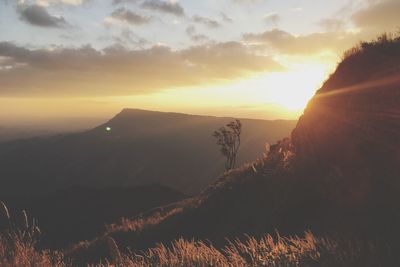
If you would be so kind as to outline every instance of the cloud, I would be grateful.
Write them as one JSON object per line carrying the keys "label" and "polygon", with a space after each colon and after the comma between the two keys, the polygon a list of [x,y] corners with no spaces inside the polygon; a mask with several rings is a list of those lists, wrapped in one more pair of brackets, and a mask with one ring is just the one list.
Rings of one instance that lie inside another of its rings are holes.
{"label": "cloud", "polygon": [[346,24],[346,23],[344,20],[332,18],[327,18],[319,21],[318,24],[324,29],[331,32],[332,31],[336,31],[343,30]]}
{"label": "cloud", "polygon": [[197,15],[193,17],[193,21],[197,23],[202,24],[210,28],[216,28],[221,26],[219,22],[215,20]]}
{"label": "cloud", "polygon": [[142,7],[152,10],[171,14],[178,16],[184,16],[185,14],[183,7],[177,2],[169,2],[158,0],[146,0],[142,3]]}
{"label": "cloud", "polygon": [[281,18],[276,12],[271,12],[273,13],[266,14],[263,19],[268,23],[273,23],[271,24],[277,25]]}
{"label": "cloud", "polygon": [[233,2],[242,3],[257,2],[264,2],[267,0],[233,0]]}
{"label": "cloud", "polygon": [[232,23],[233,21],[234,20],[223,12],[220,12],[220,16],[224,22],[228,23]]}
{"label": "cloud", "polygon": [[119,21],[125,22],[131,24],[138,25],[145,24],[150,22],[150,17],[140,15],[126,8],[122,7],[113,11],[110,16],[106,18],[106,21],[118,20]]}
{"label": "cloud", "polygon": [[397,30],[400,26],[400,0],[387,0],[385,1],[375,1],[367,7],[355,13],[352,17],[352,19],[357,26],[363,28],[373,28],[382,30],[392,31]]}
{"label": "cloud", "polygon": [[[47,6],[45,7],[52,5],[63,5],[78,6],[83,4],[86,2],[91,1],[89,0],[36,0],[35,4],[42,6]],[[27,3],[26,2],[22,0],[19,1]]]}
{"label": "cloud", "polygon": [[314,54],[328,51],[340,53],[354,45],[362,39],[359,35],[340,31],[336,32],[332,32],[314,33],[306,35],[295,36],[279,29],[276,29],[264,32],[259,34],[249,33],[243,35],[243,40],[250,44],[263,47],[266,49],[271,49],[286,54]]}
{"label": "cloud", "polygon": [[113,38],[116,43],[121,44],[127,46],[132,46],[142,48],[145,46],[150,44],[151,43],[147,40],[135,34],[132,30],[128,29],[123,29],[119,35]]}
{"label": "cloud", "polygon": [[297,7],[295,7],[290,10],[295,13],[301,12],[305,9],[303,7],[299,6]]}
{"label": "cloud", "polygon": [[188,27],[187,26],[186,31],[187,35],[189,36],[191,40],[197,43],[206,42],[210,41],[210,40],[206,35],[202,34],[198,34],[196,28],[192,25]]}
{"label": "cloud", "polygon": [[36,5],[37,4],[29,5],[24,4],[16,6],[20,16],[20,18],[28,23],[36,26],[45,27],[63,27],[67,25],[67,23],[63,17],[59,16],[51,15],[44,6]]}
{"label": "cloud", "polygon": [[124,3],[136,3],[139,1],[137,0],[113,0],[112,3],[114,5],[116,5]]}
{"label": "cloud", "polygon": [[2,62],[0,70],[0,96],[58,96],[129,95],[146,94],[170,88],[212,84],[226,80],[242,78],[247,75],[262,72],[281,70],[281,66],[269,57],[257,55],[252,50],[240,43],[236,42],[220,43],[196,46],[177,51],[165,46],[154,46],[148,49],[134,50],[128,50],[121,46],[112,46],[100,51],[88,46],[77,48],[38,49],[34,50],[3,41],[0,45],[0,57],[7,59],[6,67]]}
{"label": "cloud", "polygon": [[[339,55],[348,49],[363,41],[370,40],[385,31],[393,32],[400,27],[400,2],[397,0],[370,0],[367,5],[360,6],[361,2],[357,2],[351,1],[335,13],[335,17],[326,18],[319,21],[318,25],[322,27],[323,31],[300,35],[294,35],[278,28],[259,33],[245,33],[242,39],[245,43],[261,50],[273,51],[288,55],[315,55],[320,53],[329,52]],[[271,13],[268,19],[276,13]]]}

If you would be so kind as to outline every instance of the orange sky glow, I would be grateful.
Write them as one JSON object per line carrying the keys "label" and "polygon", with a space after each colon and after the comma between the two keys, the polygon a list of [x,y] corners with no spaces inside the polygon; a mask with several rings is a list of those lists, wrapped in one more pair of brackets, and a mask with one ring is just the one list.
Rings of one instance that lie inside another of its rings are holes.
{"label": "orange sky glow", "polygon": [[171,1],[167,0],[154,0],[164,4],[156,6],[146,5],[146,0],[137,1],[59,0],[20,0],[16,1],[0,1],[0,118],[0,126],[60,122],[73,119],[87,121],[89,127],[108,119],[124,108],[132,108],[206,115],[264,119],[298,119],[308,101],[332,72],[346,50],[364,40],[369,40],[384,32],[395,32],[400,25],[400,2],[396,0],[279,1],[215,0],[196,1],[192,0]]}

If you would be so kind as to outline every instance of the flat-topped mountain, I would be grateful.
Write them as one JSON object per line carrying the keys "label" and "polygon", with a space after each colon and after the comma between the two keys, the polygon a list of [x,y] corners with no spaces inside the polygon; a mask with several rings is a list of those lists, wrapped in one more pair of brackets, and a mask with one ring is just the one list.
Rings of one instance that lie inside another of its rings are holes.
{"label": "flat-topped mountain", "polygon": [[[198,193],[223,172],[224,161],[212,136],[213,131],[229,122],[233,118],[226,118],[157,112],[133,109],[125,109],[108,122],[93,129],[84,132],[43,138],[20,140],[0,144],[0,181],[2,185],[0,195],[27,194],[35,194],[77,185],[102,187],[107,186],[142,185],[160,184],[171,187],[188,194]],[[273,143],[282,138],[288,136],[295,125],[296,121],[274,121],[242,119],[243,129],[242,146],[239,152],[239,164],[263,155],[266,143]]]}

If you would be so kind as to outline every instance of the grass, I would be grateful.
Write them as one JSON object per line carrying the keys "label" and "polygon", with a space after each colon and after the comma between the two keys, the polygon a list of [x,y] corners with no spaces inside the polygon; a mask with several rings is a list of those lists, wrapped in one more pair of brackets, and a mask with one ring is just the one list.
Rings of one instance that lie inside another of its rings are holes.
{"label": "grass", "polygon": [[[156,209],[132,220],[122,219],[120,223],[110,225],[106,235],[98,239],[95,246],[103,246],[100,250],[105,250],[104,257],[87,260],[73,253],[39,249],[40,232],[34,219],[30,225],[26,212],[22,212],[21,224],[11,217],[6,205],[1,202],[0,209],[1,219],[6,222],[0,233],[0,266],[55,266],[59,267],[74,266],[101,266],[120,266],[143,267],[168,266],[175,267],[196,266],[200,267],[213,266],[227,267],[234,266],[363,266],[391,266],[395,261],[390,249],[384,245],[362,240],[351,240],[334,236],[329,237],[317,236],[308,230],[301,236],[285,236],[266,234],[258,238],[249,236],[241,239],[227,240],[225,245],[221,247],[214,246],[210,241],[178,238],[171,242],[159,243],[153,247],[142,251],[131,251],[119,246],[112,234],[116,232],[124,233],[135,232],[140,235],[142,231],[150,229],[155,225],[181,212],[185,205],[196,205],[196,201],[191,200]],[[269,169],[288,168],[291,162],[290,145],[290,140],[284,140],[273,146],[268,160],[259,160],[244,166],[239,170],[233,170],[226,174],[228,176],[238,171],[259,174]],[[78,248],[82,253],[90,254],[90,250],[81,248],[85,246],[90,247],[91,242],[82,242]],[[225,188],[228,181],[224,180],[215,188],[209,190],[219,190]]]}
{"label": "grass", "polygon": [[359,43],[359,44],[345,51],[343,55],[342,56],[342,61],[346,60],[354,56],[357,56],[369,50],[376,50],[376,49],[380,50],[389,48],[393,46],[397,46],[400,42],[400,32],[398,33],[386,33],[382,34],[379,36],[374,40],[367,42],[364,41]]}
{"label": "grass", "polygon": [[259,240],[249,237],[244,241],[236,240],[222,249],[218,249],[205,242],[199,241],[186,241],[182,239],[174,241],[169,248],[161,244],[153,248],[142,254],[133,254],[126,256],[121,259],[122,265],[131,266],[216,266],[297,266],[302,263],[311,262],[317,262],[320,255],[317,249],[317,239],[310,233],[306,233],[305,238],[287,238],[277,237],[275,240],[270,234]]}
{"label": "grass", "polygon": [[175,203],[159,208],[154,209],[149,212],[140,215],[134,219],[121,218],[119,222],[107,225],[106,226],[106,232],[108,233],[122,231],[122,232],[133,231],[140,232],[147,228],[157,224],[161,221],[182,211],[184,209],[180,206],[185,203],[189,201],[180,201],[182,202]]}
{"label": "grass", "polygon": [[344,52],[338,65],[336,71],[332,74],[319,91],[324,92],[344,88],[352,85],[359,84],[372,80],[389,77],[394,74],[397,75],[400,70],[399,64],[400,58],[400,32],[391,34],[387,33],[380,35],[374,40],[368,42],[364,41]]}
{"label": "grass", "polygon": [[0,220],[1,224],[0,233],[0,266],[8,267],[23,266],[52,266],[59,267],[70,266],[63,257],[62,253],[55,251],[37,249],[37,247],[41,233],[34,218],[30,224],[26,211],[21,211],[21,217],[18,224],[16,218],[11,217],[7,207],[3,202],[0,202]]}
{"label": "grass", "polygon": [[[122,254],[111,236],[107,239],[113,258],[93,265],[99,267],[103,266],[160,267],[213,266],[227,267],[232,266],[352,266],[388,266],[384,263],[389,259],[390,250],[378,253],[374,245],[368,242],[342,241],[329,238],[318,238],[310,232],[306,232],[303,237],[286,237],[267,235],[259,239],[248,237],[244,240],[237,239],[220,249],[205,241],[186,240],[180,239],[174,241],[168,246],[160,243],[155,247],[142,252],[133,252]],[[0,235],[0,265],[5,267],[12,266],[54,266],[61,267],[72,266],[62,253],[36,249],[36,238],[25,230],[9,230]]]}
{"label": "grass", "polygon": [[[110,225],[106,234],[95,242],[95,246],[102,246],[103,256],[98,255],[92,260],[86,260],[73,253],[47,250],[40,249],[39,244],[41,233],[35,220],[30,220],[25,212],[21,212],[20,224],[16,218],[11,218],[9,211],[4,203],[0,203],[0,220],[3,226],[0,230],[0,266],[55,266],[59,267],[74,266],[104,266],[120,266],[143,267],[168,266],[175,267],[196,266],[200,267],[213,266],[227,267],[234,266],[361,266],[395,266],[396,258],[389,247],[380,243],[346,238],[342,238],[338,235],[326,236],[318,236],[309,231],[300,236],[280,236],[277,232],[275,235],[265,234],[260,237],[247,236],[241,239],[226,240],[226,246],[214,246],[211,241],[178,238],[170,242],[159,243],[148,249],[131,251],[120,245],[114,238],[114,233],[118,232],[124,235],[134,232],[140,235],[145,231],[152,231],[153,227],[163,221],[180,213],[188,207],[201,205],[200,199],[194,199],[155,209],[132,220],[122,219],[120,223]],[[268,159],[258,160],[237,170],[233,170],[225,174],[228,178],[237,172],[255,175],[261,175],[265,172],[276,172],[280,169],[290,169],[292,155],[290,151],[290,140],[286,139],[271,148]],[[222,179],[208,190],[215,191],[223,190],[233,182],[228,179]],[[82,253],[90,254],[90,250],[81,248],[85,246],[90,247],[93,243],[83,241],[78,249]],[[210,191],[204,194],[209,196]],[[95,253],[99,251],[97,247]]]}
{"label": "grass", "polygon": [[340,241],[328,238],[319,238],[315,236],[310,232],[306,232],[303,237],[286,237],[266,235],[260,239],[249,237],[244,240],[236,240],[230,243],[222,249],[218,249],[207,243],[202,241],[186,241],[182,239],[174,241],[170,247],[160,244],[144,253],[140,254],[132,254],[123,256],[120,260],[120,264],[124,266],[139,266],[143,267],[158,266],[177,266],[181,267],[188,266],[240,266],[334,266],[379,266],[383,261],[382,255],[378,255],[373,245],[368,243],[364,244]]}

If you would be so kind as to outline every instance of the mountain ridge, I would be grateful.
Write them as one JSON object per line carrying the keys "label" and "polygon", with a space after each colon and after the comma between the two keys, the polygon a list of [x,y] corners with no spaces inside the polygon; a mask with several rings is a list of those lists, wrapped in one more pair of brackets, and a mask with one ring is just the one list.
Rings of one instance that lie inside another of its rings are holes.
{"label": "mountain ridge", "polygon": [[[187,194],[193,194],[200,191],[215,177],[223,171],[223,159],[211,135],[213,131],[229,122],[230,118],[225,118],[186,114],[157,112],[134,109],[124,109],[107,122],[87,131],[70,134],[63,134],[52,137],[21,140],[0,144],[0,180],[11,186],[0,190],[0,195],[12,191],[22,194],[31,193],[37,190],[52,191],[59,188],[76,185],[91,186],[136,185],[147,185],[158,183],[171,187]],[[243,119],[243,146],[238,158],[241,163],[263,154],[265,143],[272,143],[281,138],[289,135],[296,121],[269,121]],[[19,183],[31,184],[25,188],[29,192],[22,192]],[[191,178],[194,169],[196,174]]]}
{"label": "mountain ridge", "polygon": [[200,117],[213,118],[228,119],[232,119],[236,118],[240,120],[244,120],[265,121],[273,122],[286,121],[298,121],[295,119],[263,119],[247,117],[238,117],[228,116],[206,115],[189,113],[181,112],[177,112],[163,111],[153,110],[134,108],[122,108],[120,112],[115,115],[111,120],[116,117],[120,115],[128,115],[132,113],[138,113],[142,112],[145,113],[164,114],[179,115],[191,117]]}

